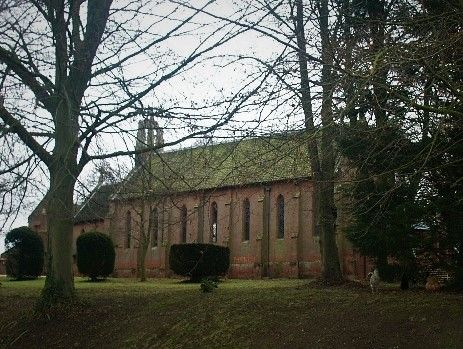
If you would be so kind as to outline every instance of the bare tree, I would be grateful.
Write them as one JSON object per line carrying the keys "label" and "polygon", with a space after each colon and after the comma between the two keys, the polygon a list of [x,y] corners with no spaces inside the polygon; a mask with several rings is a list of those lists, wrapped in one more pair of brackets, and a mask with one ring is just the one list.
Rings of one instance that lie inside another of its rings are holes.
{"label": "bare tree", "polygon": [[[275,2],[264,0],[246,3],[242,8],[248,20],[239,22],[228,19],[228,21],[254,31],[273,41],[281,51],[274,59],[259,59],[259,57],[241,56],[240,60],[253,60],[258,66],[269,70],[274,78],[269,84],[274,83],[272,87],[267,86],[262,91],[259,103],[263,110],[270,109],[270,113],[281,114],[303,113],[303,123],[297,126],[303,127],[310,136],[307,145],[311,170],[314,181],[314,197],[316,229],[320,234],[321,255],[323,278],[329,281],[338,281],[342,278],[335,235],[336,209],[334,199],[335,161],[336,157],[335,140],[335,130],[336,126],[333,114],[333,96],[335,88],[333,68],[334,64],[331,31],[333,25],[329,23],[330,11],[327,1],[318,1],[307,4],[300,0],[285,2]],[[265,13],[269,19],[265,22],[258,22],[254,20],[256,13]],[[213,13],[202,11],[217,19],[227,20]],[[305,35],[310,31],[311,39],[307,40]],[[192,5],[183,4],[191,9]]]}
{"label": "bare tree", "polygon": [[[110,0],[69,1],[51,0],[41,1],[17,2],[18,6],[5,9],[1,14],[0,35],[0,80],[5,100],[0,106],[0,113],[3,144],[11,141],[25,146],[15,149],[16,161],[2,162],[1,174],[8,174],[17,169],[31,169],[30,165],[41,163],[41,169],[49,176],[48,201],[49,259],[48,273],[42,297],[46,304],[61,300],[68,300],[74,297],[71,253],[73,214],[73,194],[76,181],[86,165],[95,160],[147,152],[148,148],[133,150],[124,145],[134,140],[136,131],[130,123],[138,115],[156,112],[155,96],[162,95],[162,84],[203,61],[211,58],[212,50],[230,41],[246,29],[223,23],[205,29],[207,23],[199,17],[200,11],[189,11],[157,1],[123,1],[114,3]],[[209,112],[215,107],[214,118],[208,119],[197,113],[193,118],[187,109],[173,113],[159,121],[166,129],[175,130],[175,138],[161,146],[172,146],[192,137],[198,137],[224,125],[255,91],[257,80],[238,91],[241,98],[229,98],[221,109],[212,103]],[[163,48],[183,35],[198,34],[182,56]],[[215,1],[209,1],[198,8],[205,9]],[[102,135],[110,135],[110,144]],[[151,150],[159,148],[156,144]]]}

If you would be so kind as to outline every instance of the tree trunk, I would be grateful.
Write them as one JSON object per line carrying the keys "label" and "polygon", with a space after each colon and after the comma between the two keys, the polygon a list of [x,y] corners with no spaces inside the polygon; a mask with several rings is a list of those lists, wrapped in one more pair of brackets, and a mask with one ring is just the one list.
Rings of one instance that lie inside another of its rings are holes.
{"label": "tree trunk", "polygon": [[321,145],[321,174],[320,193],[319,197],[320,201],[319,213],[320,217],[321,237],[320,242],[323,250],[322,259],[322,276],[326,281],[333,282],[341,281],[342,277],[336,240],[336,231],[335,227],[336,219],[335,213],[336,209],[334,198],[335,149],[335,126],[332,107],[332,99],[334,87],[332,73],[332,56],[329,36],[328,9],[328,0],[321,0],[320,5],[319,19],[322,50],[322,60],[323,62],[321,80],[322,88],[322,97],[321,116],[322,122]]}
{"label": "tree trunk", "polygon": [[310,136],[308,147],[311,167],[314,184],[314,199],[315,225],[320,228],[320,247],[322,270],[322,277],[328,282],[336,282],[342,279],[341,268],[339,262],[338,248],[336,244],[334,192],[334,124],[332,106],[332,100],[333,88],[331,72],[332,57],[329,50],[328,2],[325,0],[320,2],[320,33],[322,44],[322,58],[323,62],[322,73],[323,97],[321,115],[322,121],[320,153],[318,147],[315,130],[307,63],[307,52],[304,29],[303,0],[296,0],[296,17],[295,22],[301,85],[301,99],[305,120],[305,126]]}
{"label": "tree trunk", "polygon": [[142,283],[143,282],[146,281],[146,265],[145,261],[148,248],[148,244],[143,237],[140,241],[140,243],[137,254],[138,256],[138,277]]}
{"label": "tree trunk", "polygon": [[[74,282],[72,266],[72,256],[73,222],[74,210],[73,197],[74,187],[79,173],[76,161],[78,149],[77,137],[78,133],[78,126],[77,122],[79,109],[77,103],[72,103],[69,99],[63,98],[60,103],[54,118],[55,124],[55,143],[52,161],[49,166],[50,180],[50,186],[48,194],[47,208],[49,243],[49,252],[48,271],[45,286],[42,292],[41,302],[44,307],[63,301],[67,302],[74,297]],[[63,91],[63,96],[68,95]]]}
{"label": "tree trunk", "polygon": [[322,136],[320,152],[319,151],[316,136],[317,130],[315,129],[312,103],[307,64],[307,53],[304,29],[303,0],[296,0],[296,17],[295,22],[301,85],[301,101],[305,118],[305,126],[310,136],[308,147],[314,187],[314,206],[316,226],[321,230],[320,239],[320,246],[322,270],[322,276],[326,281],[333,282],[339,281],[342,277],[340,267],[335,235],[334,200],[334,130],[332,109],[331,56],[329,52],[328,14],[327,1],[321,1],[320,21],[322,44],[322,58],[324,62],[322,69],[323,99],[322,106],[322,127],[321,132]]}
{"label": "tree trunk", "polygon": [[320,241],[322,252],[322,275],[323,279],[329,282],[337,282],[342,279],[342,275],[340,267],[339,256],[336,239],[336,234],[335,223],[336,219],[334,213],[335,209],[334,200],[334,187],[332,181],[328,180],[321,184],[320,209],[321,232]]}
{"label": "tree trunk", "polygon": [[[137,257],[137,278],[142,282],[146,281],[146,256],[149,245],[150,239],[150,235],[149,235],[152,230],[152,220],[151,218],[152,210],[150,206],[147,207],[147,203],[142,199],[140,210],[138,213],[140,220],[139,227],[139,231]],[[146,184],[147,173],[143,173],[142,180],[142,195],[148,195],[148,187]],[[145,220],[148,219],[148,223],[146,227]],[[149,212],[147,217],[146,212]]]}
{"label": "tree trunk", "polygon": [[376,124],[380,128],[384,127],[387,120],[387,108],[386,106],[388,99],[387,83],[388,69],[385,65],[381,56],[385,46],[385,22],[387,18],[387,15],[384,2],[379,2],[374,6],[367,6],[369,18],[369,22],[371,41],[371,50],[374,56],[374,60],[372,63],[372,70],[374,74],[372,79],[373,87],[373,96],[372,101]]}
{"label": "tree trunk", "polygon": [[49,258],[48,263],[48,271],[45,286],[42,292],[42,300],[47,306],[61,301],[68,301],[74,298],[74,285],[72,265],[73,196],[75,178],[64,169],[51,173],[51,183],[48,195],[48,207],[47,212],[49,241],[48,254]]}
{"label": "tree trunk", "polygon": [[408,290],[409,288],[409,276],[405,273],[403,273],[401,277],[401,281],[400,286],[401,290]]}

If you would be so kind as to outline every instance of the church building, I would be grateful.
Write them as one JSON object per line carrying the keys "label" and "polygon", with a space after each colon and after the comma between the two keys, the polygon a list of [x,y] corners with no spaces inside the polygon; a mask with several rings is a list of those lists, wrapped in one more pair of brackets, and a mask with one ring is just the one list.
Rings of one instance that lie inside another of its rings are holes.
{"label": "church building", "polygon": [[[298,278],[317,276],[321,273],[319,232],[314,223],[313,200],[313,188],[307,151],[307,137],[303,132],[290,134],[250,138],[224,143],[209,143],[190,148],[170,151],[146,152],[136,157],[134,168],[123,182],[116,185],[109,185],[101,182],[90,195],[88,200],[76,211],[74,241],[80,233],[95,228],[110,235],[116,248],[115,275],[123,277],[135,276],[142,246],[147,247],[145,263],[148,276],[170,276],[169,261],[169,251],[172,244],[199,242],[223,245],[230,247],[230,263],[229,278],[285,277]],[[343,273],[347,278],[363,278],[367,274],[367,260],[353,250],[344,237],[338,234],[337,239]],[[140,124],[136,148],[162,143],[162,133],[152,119]],[[38,214],[30,216],[30,226],[37,231],[47,231],[38,219]]]}

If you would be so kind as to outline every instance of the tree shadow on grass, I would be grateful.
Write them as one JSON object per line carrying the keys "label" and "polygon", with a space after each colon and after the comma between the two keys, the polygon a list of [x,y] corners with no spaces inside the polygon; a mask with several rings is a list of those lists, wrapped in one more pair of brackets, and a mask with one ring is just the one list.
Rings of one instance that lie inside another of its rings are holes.
{"label": "tree shadow on grass", "polygon": [[181,280],[178,282],[181,284],[200,284],[205,280],[209,280],[218,283],[226,282],[222,278],[214,276],[212,277],[193,278],[192,278]]}
{"label": "tree shadow on grass", "polygon": [[112,281],[106,278],[98,278],[94,279],[90,278],[86,278],[78,281],[76,282],[83,283],[99,283],[110,282]]}
{"label": "tree shadow on grass", "polygon": [[37,280],[40,278],[38,277],[24,277],[18,278],[10,277],[12,278],[7,277],[7,279],[3,281],[13,282],[30,281]]}

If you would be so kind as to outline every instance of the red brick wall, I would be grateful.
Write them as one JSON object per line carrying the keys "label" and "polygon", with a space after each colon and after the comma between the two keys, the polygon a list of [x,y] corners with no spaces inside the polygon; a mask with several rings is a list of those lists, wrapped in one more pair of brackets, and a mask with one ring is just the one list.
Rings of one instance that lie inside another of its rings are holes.
{"label": "red brick wall", "polygon": [[[149,211],[147,205],[157,205],[159,221],[158,247],[153,246],[151,240],[145,260],[148,276],[169,276],[168,257],[170,245],[181,242],[181,221],[180,210],[183,204],[187,209],[187,242],[201,242],[198,230],[200,215],[200,204],[204,203],[202,242],[211,243],[211,206],[214,201],[218,207],[217,244],[230,247],[230,266],[229,277],[248,278],[260,278],[263,272],[263,264],[264,210],[265,187],[261,185],[250,186],[220,189],[203,193],[191,193],[179,195],[156,202],[136,200],[112,201],[110,207],[109,218],[104,221],[74,225],[73,233],[73,253],[75,254],[75,241],[82,231],[96,230],[107,233],[112,237],[116,250],[115,275],[132,278],[136,274],[139,233],[143,226],[148,227]],[[272,183],[268,187],[269,207],[268,256],[268,277],[308,277],[320,275],[321,270],[319,246],[319,237],[315,229],[313,219],[313,186],[309,180]],[[342,269],[345,276],[351,278],[364,278],[371,268],[371,263],[362,256],[353,252],[351,245],[338,233],[338,244]],[[283,194],[285,206],[285,215],[284,238],[277,239],[277,197]],[[250,201],[250,239],[243,242],[243,203],[246,197]],[[42,235],[46,244],[46,232],[45,217],[39,216],[31,220],[31,227]],[[132,223],[132,237],[130,249],[126,245],[126,214],[131,211]],[[143,213],[141,209],[143,203],[146,207]]]}
{"label": "red brick wall", "polygon": [[[200,240],[198,235],[199,205],[204,201],[204,217],[203,242],[211,242],[210,228],[211,220],[211,206],[214,201],[218,208],[218,237],[217,244],[230,246],[231,262],[230,277],[255,278],[262,276],[262,266],[264,186],[258,185],[246,187],[221,189],[203,193],[194,193],[179,195],[158,203],[160,220],[165,223],[158,225],[163,234],[159,233],[159,247],[149,247],[146,258],[146,265],[149,276],[169,276],[168,259],[169,245],[181,242],[181,221],[180,210],[183,204],[188,209],[187,242],[196,242]],[[269,277],[306,277],[320,275],[319,238],[314,234],[313,213],[313,189],[310,181],[292,182],[272,183],[269,193],[270,205],[268,259]],[[116,246],[116,273],[121,276],[134,276],[137,268],[137,239],[141,227],[139,214],[142,201],[118,201],[111,203],[112,218],[110,234]],[[277,198],[280,194],[284,196],[285,204],[285,233],[283,239],[277,239]],[[250,241],[243,241],[243,200],[250,199]],[[134,238],[130,248],[125,246],[126,232],[126,213],[131,211]],[[147,214],[145,214],[145,226],[147,226]]]}

